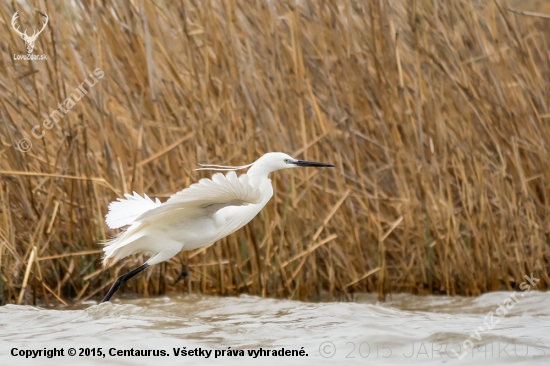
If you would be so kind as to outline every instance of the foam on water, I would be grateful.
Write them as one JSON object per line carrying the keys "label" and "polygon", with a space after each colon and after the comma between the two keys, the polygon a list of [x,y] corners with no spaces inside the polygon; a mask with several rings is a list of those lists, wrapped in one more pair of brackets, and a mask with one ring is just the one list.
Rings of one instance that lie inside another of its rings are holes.
{"label": "foam on water", "polygon": [[[331,302],[309,303],[244,296],[238,297],[220,297],[189,295],[133,300],[117,300],[113,303],[55,309],[8,305],[0,308],[0,364],[35,365],[98,364],[96,357],[68,357],[29,359],[10,356],[11,348],[25,349],[64,348],[66,354],[68,347],[101,347],[105,354],[110,349],[164,349],[170,357],[104,357],[100,364],[135,365],[150,365],[153,361],[165,364],[256,364],[260,360],[249,357],[225,357],[214,359],[214,352],[208,360],[200,357],[175,357],[173,348],[222,350],[233,349],[266,349],[304,349],[308,357],[261,357],[261,363],[278,365],[282,362],[294,365],[325,364],[487,364],[548,364],[550,360],[550,294],[530,291],[524,298],[517,295],[518,301],[492,330],[487,330],[485,316],[492,310],[497,321],[496,308],[512,293],[504,292],[491,293],[475,298],[401,295],[394,295],[386,303],[378,303],[371,294],[358,295],[355,302]],[[457,359],[452,349],[461,354],[463,342],[480,326],[480,341],[475,341],[476,348],[467,352],[462,359]]]}

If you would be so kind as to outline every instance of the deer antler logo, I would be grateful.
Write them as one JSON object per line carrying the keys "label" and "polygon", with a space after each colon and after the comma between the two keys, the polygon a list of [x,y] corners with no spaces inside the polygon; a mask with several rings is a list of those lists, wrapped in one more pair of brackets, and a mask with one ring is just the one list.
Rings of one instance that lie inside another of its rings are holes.
{"label": "deer antler logo", "polygon": [[12,26],[15,30],[22,38],[24,40],[28,55],[32,53],[35,45],[35,42],[38,36],[45,28],[49,20],[48,16],[45,14],[42,15],[45,19],[41,30],[37,32],[35,29],[31,36],[27,35],[26,30],[23,32],[20,31],[18,26],[15,24],[17,19],[19,18],[18,11],[12,16]]}

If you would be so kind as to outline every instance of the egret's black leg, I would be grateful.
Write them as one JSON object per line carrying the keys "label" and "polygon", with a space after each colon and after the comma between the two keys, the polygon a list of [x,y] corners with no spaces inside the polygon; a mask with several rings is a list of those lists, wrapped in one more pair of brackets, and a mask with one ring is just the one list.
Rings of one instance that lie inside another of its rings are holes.
{"label": "egret's black leg", "polygon": [[145,263],[144,264],[137,268],[117,278],[117,279],[110,289],[106,296],[105,297],[102,301],[102,303],[105,302],[109,301],[113,294],[119,289],[122,284],[136,275],[140,272],[144,270],[149,267],[149,264]]}
{"label": "egret's black leg", "polygon": [[182,271],[180,275],[178,277],[174,283],[175,284],[179,282],[181,280],[188,276],[188,272],[186,267],[184,266],[182,266]]}

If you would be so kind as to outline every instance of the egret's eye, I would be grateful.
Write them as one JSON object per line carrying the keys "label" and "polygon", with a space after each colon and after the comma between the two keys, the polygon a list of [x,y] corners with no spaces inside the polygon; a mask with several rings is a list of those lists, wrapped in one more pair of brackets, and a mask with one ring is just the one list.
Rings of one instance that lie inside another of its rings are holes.
{"label": "egret's eye", "polygon": [[290,161],[289,159],[284,159],[284,162],[288,164]]}

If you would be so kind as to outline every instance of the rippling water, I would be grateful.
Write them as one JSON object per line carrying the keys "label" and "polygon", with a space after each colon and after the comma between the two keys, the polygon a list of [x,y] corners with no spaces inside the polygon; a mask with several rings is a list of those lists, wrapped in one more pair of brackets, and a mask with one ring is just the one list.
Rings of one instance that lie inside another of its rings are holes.
{"label": "rippling water", "polygon": [[[163,365],[200,364],[257,364],[259,360],[265,364],[281,365],[336,364],[368,365],[377,364],[513,364],[517,365],[550,364],[550,294],[531,291],[523,297],[518,293],[514,301],[509,292],[495,292],[475,298],[398,295],[393,295],[390,301],[378,303],[373,295],[358,295],[355,302],[331,302],[309,303],[244,296],[235,298],[188,295],[132,300],[122,300],[99,305],[92,303],[61,309],[46,309],[28,306],[8,305],[0,308],[0,364],[5,365],[122,364],[150,364],[161,361]],[[24,351],[64,348],[64,357],[25,359]],[[117,356],[117,352],[132,350],[165,352],[165,356]],[[257,351],[261,348],[271,353],[255,358],[247,354],[251,350]],[[273,356],[271,352],[295,351],[296,356]],[[184,346],[186,351],[203,352],[202,356],[181,356]],[[227,356],[228,350],[242,352],[245,356]],[[78,356],[80,352],[92,352],[94,348],[97,356]],[[69,356],[69,348],[75,348],[77,356]],[[503,306],[499,311],[497,303],[506,303],[509,309]],[[493,311],[492,329],[486,330],[491,326],[490,311]],[[24,356],[11,356],[12,352],[20,353]],[[477,329],[479,335],[469,336]],[[509,312],[500,318],[505,309]],[[204,352],[211,352],[208,359]]]}

